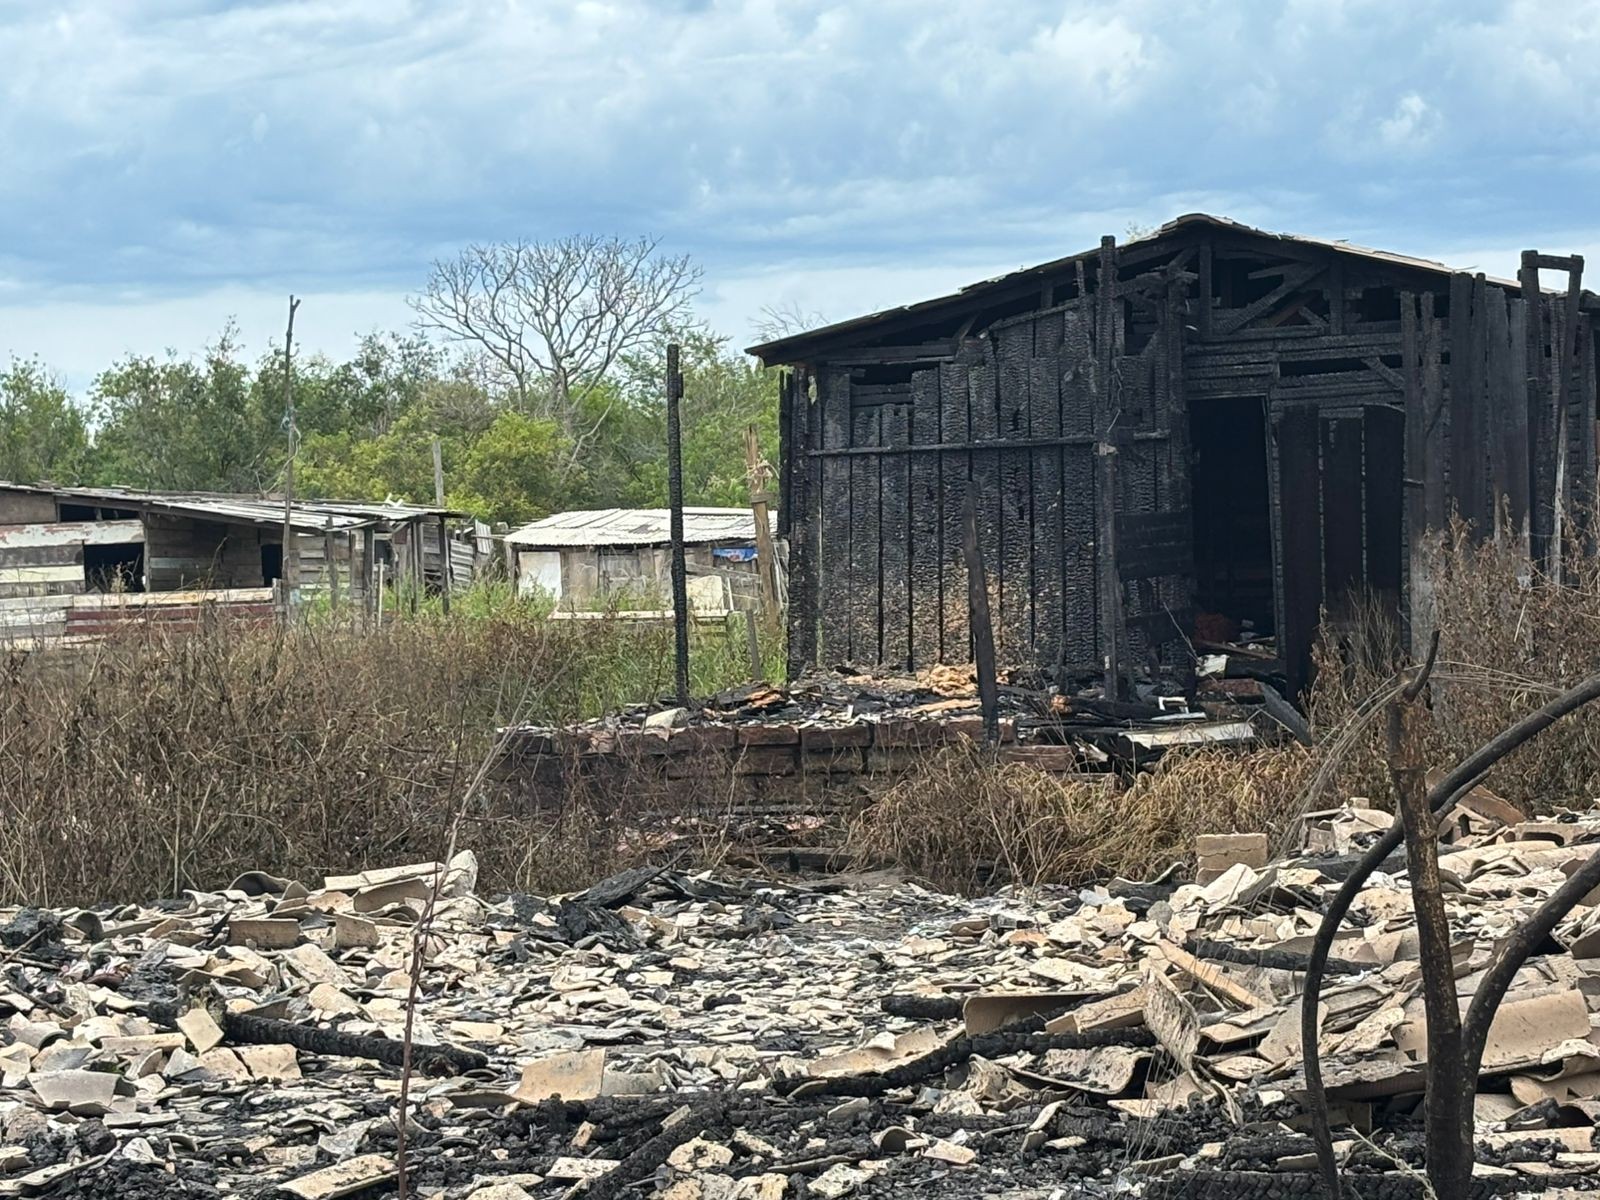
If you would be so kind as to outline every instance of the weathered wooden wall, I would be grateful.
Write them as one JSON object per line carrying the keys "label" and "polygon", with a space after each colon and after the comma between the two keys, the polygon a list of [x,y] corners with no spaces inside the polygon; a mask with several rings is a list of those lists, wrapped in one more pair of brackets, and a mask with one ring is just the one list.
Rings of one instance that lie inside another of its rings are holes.
{"label": "weathered wooden wall", "polygon": [[167,591],[193,587],[248,588],[264,586],[261,549],[261,532],[253,526],[209,521],[152,513],[144,517],[146,589],[150,591]]}
{"label": "weathered wooden wall", "polygon": [[[857,663],[909,667],[971,660],[964,571],[958,550],[962,509],[969,494],[976,499],[1001,662],[1091,671],[1119,664],[1123,675],[1186,662],[1195,574],[1190,425],[1245,412],[1264,495],[1273,630],[1291,689],[1308,681],[1310,649],[1323,619],[1349,620],[1369,597],[1421,628],[1428,602],[1420,535],[1461,516],[1481,535],[1515,536],[1538,563],[1560,573],[1562,554],[1592,544],[1596,470],[1595,299],[1580,292],[1581,259],[1526,254],[1521,290],[1399,258],[1212,230],[1063,261],[1029,285],[955,298],[948,316],[859,331],[794,365],[781,386],[783,526],[791,541],[790,665]],[[1566,291],[1539,292],[1539,270],[1565,272]]]}
{"label": "weathered wooden wall", "polygon": [[[792,631],[796,652],[824,662],[912,666],[971,659],[959,523],[968,495],[975,497],[1001,660],[1096,671],[1107,652],[1109,631],[1098,617],[1105,590],[1095,546],[1109,533],[1124,543],[1117,567],[1126,604],[1126,647],[1132,661],[1174,660],[1187,619],[1187,451],[1179,395],[1178,311],[1163,277],[1129,290],[1083,291],[944,346],[877,349],[832,358],[817,370],[813,400],[803,371],[787,383],[784,410],[790,444],[806,448],[789,462],[789,525],[797,618]],[[1135,324],[1137,349],[1130,349],[1129,319]]]}
{"label": "weathered wooden wall", "polygon": [[[1596,491],[1596,332],[1593,315],[1579,308],[1582,258],[1558,258],[1530,252],[1524,256],[1521,295],[1513,295],[1478,275],[1455,274],[1446,289],[1401,297],[1406,400],[1405,451],[1410,490],[1404,503],[1409,586],[1406,613],[1413,646],[1424,644],[1432,628],[1426,540],[1416,532],[1444,530],[1454,518],[1470,523],[1476,536],[1507,540],[1553,577],[1562,578],[1567,554],[1593,552]],[[1565,294],[1540,289],[1539,267],[1566,272],[1570,286]]]}

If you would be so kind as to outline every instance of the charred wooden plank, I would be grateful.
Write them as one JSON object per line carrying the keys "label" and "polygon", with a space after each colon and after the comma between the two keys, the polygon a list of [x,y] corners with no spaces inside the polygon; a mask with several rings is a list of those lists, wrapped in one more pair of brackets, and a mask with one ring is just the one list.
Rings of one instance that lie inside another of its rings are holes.
{"label": "charred wooden plank", "polygon": [[[941,462],[938,453],[918,452],[909,454],[909,491],[910,543],[908,547],[908,611],[911,665],[913,669],[937,663],[941,656],[942,589],[941,582]],[[939,443],[941,414],[939,371],[931,368],[914,373],[912,384],[914,403],[911,410],[911,444]]]}
{"label": "charred wooden plank", "polygon": [[1271,311],[1295,292],[1309,285],[1326,270],[1326,264],[1315,263],[1299,266],[1287,267],[1282,270],[1282,282],[1266,294],[1240,308],[1219,312],[1213,320],[1213,330],[1217,333],[1226,334],[1239,330],[1258,317]]}
{"label": "charred wooden plank", "polygon": [[[940,480],[940,658],[949,664],[973,661],[966,598],[966,579],[961,557],[963,509],[969,492],[972,467],[971,451],[945,452],[937,457]],[[969,380],[971,362],[980,349],[970,342],[955,363],[938,367],[940,442],[953,445],[971,443]]]}
{"label": "charred wooden plank", "polygon": [[[1001,548],[1001,519],[1000,454],[996,448],[973,450],[971,493],[976,503],[980,546],[985,564],[990,574],[988,581],[992,595],[996,590]],[[973,364],[969,373],[970,428],[974,442],[993,447],[1000,437],[999,390],[999,372],[996,347],[992,338],[986,337],[978,340],[983,354]],[[998,608],[992,598],[991,608]]]}
{"label": "charred wooden plank", "polygon": [[880,662],[902,669],[908,668],[911,656],[909,577],[910,571],[909,550],[911,539],[910,478],[911,409],[906,405],[883,409],[881,415],[883,443],[891,452],[880,459],[880,523],[881,605]]}
{"label": "charred wooden plank", "polygon": [[955,358],[956,348],[953,340],[945,340],[905,345],[888,345],[836,351],[828,355],[829,363],[836,366],[848,366],[917,363],[935,363]]}
{"label": "charred wooden plank", "polygon": [[1321,523],[1325,605],[1339,616],[1348,615],[1350,602],[1361,587],[1365,578],[1363,555],[1363,464],[1362,459],[1363,425],[1362,418],[1333,415],[1321,419]]}
{"label": "charred wooden plank", "polygon": [[1471,276],[1463,273],[1452,274],[1450,286],[1448,404],[1450,497],[1456,510],[1464,519],[1474,522],[1480,535],[1484,532],[1476,490],[1482,474],[1474,468],[1474,458],[1483,451],[1481,432],[1476,425],[1478,414],[1474,395],[1475,375],[1472,358],[1473,325]]}
{"label": "charred wooden plank", "polygon": [[1402,533],[1405,498],[1403,485],[1406,424],[1403,411],[1387,406],[1368,406],[1361,410],[1363,451],[1362,462],[1362,485],[1364,490],[1365,584],[1376,592],[1398,599],[1402,584]]}
{"label": "charred wooden plank", "polygon": [[[849,458],[820,458],[820,544],[818,564],[819,599],[818,604],[822,661],[833,666],[851,660],[851,560],[852,484]],[[823,368],[818,379],[822,442],[823,449],[837,449],[849,446],[851,435],[848,372],[837,368]]]}
{"label": "charred wooden plank", "polygon": [[[855,663],[870,665],[882,662],[880,641],[883,597],[882,558],[883,542],[880,529],[881,473],[879,455],[850,458],[851,512],[849,617],[851,657]],[[881,447],[882,414],[875,406],[852,409],[851,446]]]}
{"label": "charred wooden plank", "polygon": [[[1064,550],[1062,450],[1059,446],[1032,450],[1033,512],[1031,531],[1034,620],[1032,637],[1035,660],[1046,664],[1060,661],[1065,620],[1063,612],[1063,554]],[[1064,324],[1063,313],[1044,316],[1035,324],[1032,354],[1029,363],[1029,428],[1032,436],[1051,439],[1061,435],[1060,359]]]}
{"label": "charred wooden plank", "polygon": [[1095,291],[1095,427],[1100,439],[1095,448],[1096,546],[1098,589],[1099,647],[1105,667],[1103,690],[1107,699],[1120,699],[1122,690],[1122,652],[1128,636],[1124,622],[1122,586],[1117,570],[1116,519],[1121,504],[1115,428],[1120,412],[1120,388],[1116,373],[1120,359],[1118,324],[1120,313],[1116,289],[1117,255],[1115,240],[1109,236],[1102,238]]}
{"label": "charred wooden plank", "polygon": [[1092,662],[1098,660],[1098,584],[1095,548],[1098,529],[1095,462],[1092,446],[1094,438],[1094,380],[1096,367],[1092,337],[1093,308],[1087,300],[1077,308],[1063,313],[1063,338],[1057,365],[1063,436],[1083,437],[1083,443],[1062,446],[1062,605],[1064,658],[1069,662]]}
{"label": "charred wooden plank", "polygon": [[1319,417],[1314,410],[1292,410],[1276,414],[1279,492],[1282,514],[1284,625],[1280,639],[1291,697],[1299,696],[1309,679],[1309,656],[1323,601],[1320,533],[1322,529],[1318,433]]}
{"label": "charred wooden plank", "polygon": [[[996,578],[999,603],[997,626],[998,653],[1008,665],[1031,661],[1033,585],[1032,563],[1033,511],[1032,451],[1020,447],[999,452],[999,557],[988,562]],[[1029,385],[1034,333],[1032,324],[1012,328],[994,339],[998,363],[997,410],[1000,439],[1023,443],[1031,437]]]}
{"label": "charred wooden plank", "polygon": [[1527,404],[1530,451],[1530,545],[1536,562],[1548,563],[1553,516],[1553,500],[1555,489],[1555,436],[1547,346],[1547,304],[1539,288],[1539,252],[1524,251],[1518,276],[1522,295],[1527,302],[1526,323]]}
{"label": "charred wooden plank", "polygon": [[1443,348],[1442,323],[1436,314],[1434,293],[1422,295],[1420,324],[1424,443],[1422,460],[1424,504],[1424,527],[1428,530],[1443,530],[1447,526],[1450,510],[1446,473],[1448,462],[1448,415],[1444,391],[1442,354]]}

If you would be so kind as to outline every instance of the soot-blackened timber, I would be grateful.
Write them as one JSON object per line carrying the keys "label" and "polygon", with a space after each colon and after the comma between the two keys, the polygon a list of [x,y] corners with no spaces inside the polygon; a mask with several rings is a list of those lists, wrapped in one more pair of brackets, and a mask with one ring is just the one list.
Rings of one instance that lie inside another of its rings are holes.
{"label": "soot-blackened timber", "polygon": [[782,527],[791,544],[790,666],[851,663],[911,668],[972,658],[960,526],[969,495],[976,506],[1000,661],[1102,679],[1120,692],[1135,678],[1184,680],[1205,643],[1272,636],[1291,688],[1303,687],[1319,621],[1351,619],[1365,601],[1397,613],[1414,642],[1430,623],[1423,533],[1460,515],[1480,533],[1517,539],[1537,563],[1557,571],[1567,547],[1587,545],[1596,474],[1596,296],[1581,289],[1583,259],[1527,252],[1516,282],[1339,243],[1275,235],[1210,216],[1189,215],[1121,248],[1107,237],[1098,249],[973,286],[959,293],[767,343],[750,352],[782,366]]}

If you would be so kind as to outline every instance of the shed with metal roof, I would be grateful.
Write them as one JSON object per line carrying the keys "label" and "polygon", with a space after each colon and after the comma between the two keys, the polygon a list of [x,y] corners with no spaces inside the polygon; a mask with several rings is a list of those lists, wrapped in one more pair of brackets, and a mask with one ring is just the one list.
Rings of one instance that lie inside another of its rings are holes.
{"label": "shed with metal roof", "polygon": [[[606,509],[559,512],[504,535],[512,573],[523,595],[541,590],[566,608],[621,603],[661,607],[660,597],[667,592],[670,567],[670,509]],[[750,509],[685,507],[684,536],[692,597],[698,609],[755,610],[760,604],[755,523]],[[781,553],[777,574],[782,577]]]}

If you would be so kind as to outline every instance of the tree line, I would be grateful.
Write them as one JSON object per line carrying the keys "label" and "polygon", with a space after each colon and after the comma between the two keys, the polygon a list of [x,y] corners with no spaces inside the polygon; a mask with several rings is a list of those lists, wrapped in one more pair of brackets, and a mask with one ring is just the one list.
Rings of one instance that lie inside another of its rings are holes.
{"label": "tree line", "polygon": [[[292,362],[296,494],[315,497],[433,501],[432,441],[441,441],[447,503],[485,520],[518,524],[565,508],[658,507],[666,503],[664,348],[669,339],[682,343],[685,496],[689,503],[736,506],[746,503],[744,429],[756,425],[766,457],[776,458],[776,383],[763,370],[695,320],[692,304],[701,276],[689,258],[662,255],[653,241],[576,237],[471,247],[434,266],[412,305],[418,320],[410,330],[368,334],[347,361],[296,353]],[[291,445],[282,347],[252,358],[229,323],[198,356],[132,354],[99,373],[82,399],[73,397],[43,361],[15,358],[0,375],[0,480],[262,494],[281,490]]]}

